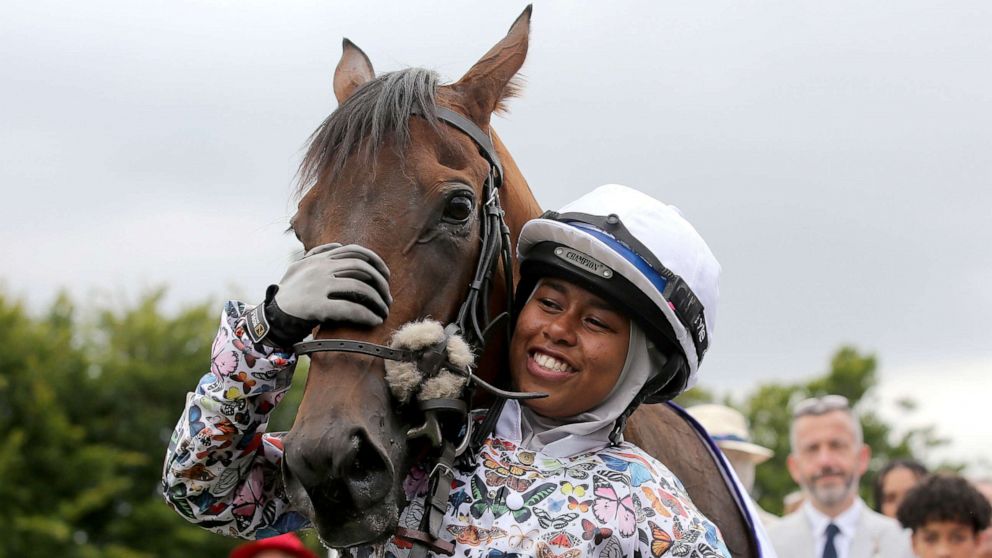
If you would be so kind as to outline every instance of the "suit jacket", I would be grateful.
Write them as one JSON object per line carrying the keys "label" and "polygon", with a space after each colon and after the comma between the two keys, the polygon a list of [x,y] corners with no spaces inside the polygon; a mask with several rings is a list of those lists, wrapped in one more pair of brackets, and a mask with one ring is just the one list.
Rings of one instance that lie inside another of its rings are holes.
{"label": "suit jacket", "polygon": [[[862,509],[850,548],[849,558],[913,558],[909,533],[903,529],[897,521],[882,515],[864,506]],[[768,534],[779,556],[783,558],[822,558],[816,554],[814,533],[804,511],[800,509],[771,525],[766,526]]]}

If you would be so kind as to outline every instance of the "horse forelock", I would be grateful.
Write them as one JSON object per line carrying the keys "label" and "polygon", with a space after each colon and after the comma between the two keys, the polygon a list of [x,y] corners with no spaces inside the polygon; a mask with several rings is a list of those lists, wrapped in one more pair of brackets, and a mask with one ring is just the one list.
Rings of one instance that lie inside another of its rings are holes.
{"label": "horse forelock", "polygon": [[383,74],[362,85],[318,126],[308,140],[306,152],[299,167],[296,195],[301,198],[326,173],[339,172],[350,155],[357,152],[368,161],[374,160],[381,145],[388,139],[393,139],[395,147],[402,149],[410,139],[409,116],[416,112],[423,116],[432,127],[437,129],[436,98],[440,80],[436,72],[422,68],[410,68]]}

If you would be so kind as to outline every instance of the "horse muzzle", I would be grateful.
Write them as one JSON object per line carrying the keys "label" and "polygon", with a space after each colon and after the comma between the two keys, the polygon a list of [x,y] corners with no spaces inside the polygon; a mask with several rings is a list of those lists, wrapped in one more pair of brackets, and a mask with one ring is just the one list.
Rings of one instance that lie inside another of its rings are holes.
{"label": "horse muzzle", "polygon": [[382,376],[382,360],[333,352],[313,355],[305,394],[292,429],[283,440],[284,450],[282,472],[287,495],[294,507],[308,517],[325,544],[344,547],[385,540],[395,531],[402,494],[400,487],[407,455],[406,430],[395,415],[390,394]]}
{"label": "horse muzzle", "polygon": [[394,466],[387,452],[383,451],[360,429],[354,429],[351,433],[335,437],[325,437],[322,442],[309,442],[302,436],[297,439],[287,437],[282,470],[287,495],[293,505],[308,516],[323,542],[330,546],[340,548],[382,541],[392,534],[397,524],[399,507],[399,491],[394,482]]}

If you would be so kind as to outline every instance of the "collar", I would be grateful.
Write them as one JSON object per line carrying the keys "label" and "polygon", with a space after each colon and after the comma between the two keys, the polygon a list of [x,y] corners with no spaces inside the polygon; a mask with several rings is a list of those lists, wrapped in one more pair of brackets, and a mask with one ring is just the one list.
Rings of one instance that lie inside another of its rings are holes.
{"label": "collar", "polygon": [[860,498],[856,498],[851,506],[836,516],[832,518],[824,514],[818,510],[807,500],[801,507],[804,512],[815,536],[824,536],[828,524],[833,523],[839,528],[841,534],[851,538],[855,532],[864,504]]}
{"label": "collar", "polygon": [[[537,453],[554,458],[569,458],[580,454],[599,450],[609,446],[607,442],[591,436],[583,436],[571,434],[560,439],[544,445]],[[521,414],[520,403],[515,400],[507,400],[497,422],[493,436],[504,439],[519,445],[522,440]]]}
{"label": "collar", "polygon": [[518,401],[510,399],[505,401],[493,433],[494,436],[519,444],[522,439],[520,410]]}

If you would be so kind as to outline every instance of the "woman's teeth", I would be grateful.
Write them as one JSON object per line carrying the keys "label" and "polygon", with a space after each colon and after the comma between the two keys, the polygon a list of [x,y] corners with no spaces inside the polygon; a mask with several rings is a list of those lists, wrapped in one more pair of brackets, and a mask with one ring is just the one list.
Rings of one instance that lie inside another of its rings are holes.
{"label": "woman's teeth", "polygon": [[559,372],[574,372],[573,368],[567,364],[553,357],[540,353],[535,353],[534,359],[540,367]]}

